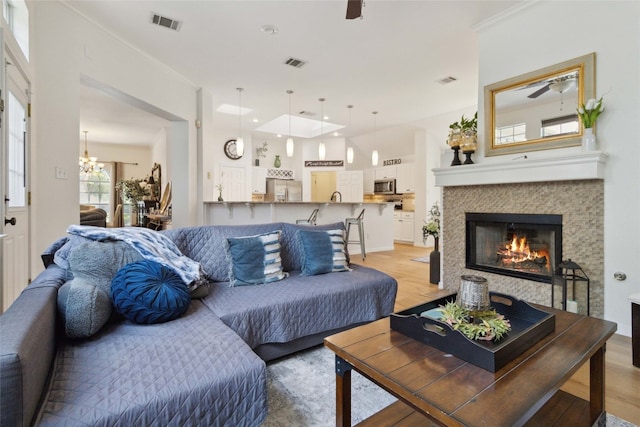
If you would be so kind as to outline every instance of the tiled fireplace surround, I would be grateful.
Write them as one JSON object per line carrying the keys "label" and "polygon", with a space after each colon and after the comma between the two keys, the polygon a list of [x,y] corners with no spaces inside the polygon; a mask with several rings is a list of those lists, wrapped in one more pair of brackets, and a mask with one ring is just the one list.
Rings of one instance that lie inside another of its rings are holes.
{"label": "tiled fireplace surround", "polygon": [[559,214],[563,216],[563,260],[570,258],[581,266],[590,279],[591,316],[602,318],[604,313],[604,184],[602,177],[606,156],[598,152],[587,154],[579,154],[550,159],[535,160],[517,164],[467,165],[435,169],[436,185],[444,187],[443,192],[442,255],[443,262],[441,279],[445,288],[456,291],[460,283],[460,276],[464,274],[475,274],[488,278],[490,290],[505,293],[527,301],[547,305],[551,304],[551,284],[543,283],[485,272],[465,269],[465,212],[544,214]]}

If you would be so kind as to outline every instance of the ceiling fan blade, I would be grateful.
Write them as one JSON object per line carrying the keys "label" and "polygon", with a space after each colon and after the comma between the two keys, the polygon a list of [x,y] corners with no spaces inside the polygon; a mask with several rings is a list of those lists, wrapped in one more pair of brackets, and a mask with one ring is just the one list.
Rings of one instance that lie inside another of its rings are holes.
{"label": "ceiling fan blade", "polygon": [[534,92],[529,95],[528,94],[528,98],[536,98],[541,95],[545,93],[549,90],[550,83],[546,84],[546,85]]}
{"label": "ceiling fan blade", "polygon": [[362,10],[363,0],[348,0],[346,15],[346,19],[353,19],[360,18],[362,15]]}

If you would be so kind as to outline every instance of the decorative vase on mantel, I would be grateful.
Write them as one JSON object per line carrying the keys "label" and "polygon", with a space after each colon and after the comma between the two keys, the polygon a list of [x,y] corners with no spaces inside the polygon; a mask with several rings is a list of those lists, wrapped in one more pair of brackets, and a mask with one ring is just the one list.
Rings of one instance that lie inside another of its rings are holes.
{"label": "decorative vase on mantel", "polygon": [[593,131],[593,128],[585,128],[583,133],[582,140],[582,152],[595,151],[596,149],[596,137]]}
{"label": "decorative vase on mantel", "polygon": [[434,250],[430,254],[430,261],[429,259],[430,267],[430,284],[439,284],[440,280],[440,262],[439,241],[439,237],[434,236]]}
{"label": "decorative vase on mantel", "polygon": [[274,166],[276,168],[280,168],[281,166],[281,164],[280,155],[275,155]]}

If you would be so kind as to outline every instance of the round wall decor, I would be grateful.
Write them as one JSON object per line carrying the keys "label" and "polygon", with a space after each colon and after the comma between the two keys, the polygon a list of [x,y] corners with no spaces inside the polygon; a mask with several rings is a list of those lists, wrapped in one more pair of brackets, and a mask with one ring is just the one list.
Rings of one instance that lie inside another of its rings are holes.
{"label": "round wall decor", "polygon": [[236,140],[235,139],[231,139],[227,141],[226,140],[224,147],[224,152],[225,154],[229,159],[236,160],[240,159],[243,156],[239,155],[238,155],[237,151]]}

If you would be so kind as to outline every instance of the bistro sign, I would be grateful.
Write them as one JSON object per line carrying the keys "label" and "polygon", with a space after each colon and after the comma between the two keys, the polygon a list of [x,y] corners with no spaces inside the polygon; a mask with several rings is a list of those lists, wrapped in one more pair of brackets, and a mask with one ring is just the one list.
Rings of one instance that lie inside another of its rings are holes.
{"label": "bistro sign", "polygon": [[316,161],[305,161],[304,167],[343,167],[344,165],[344,160],[320,160]]}
{"label": "bistro sign", "polygon": [[401,159],[399,158],[395,159],[391,159],[385,160],[383,162],[383,166],[394,165],[402,164],[401,163]]}

